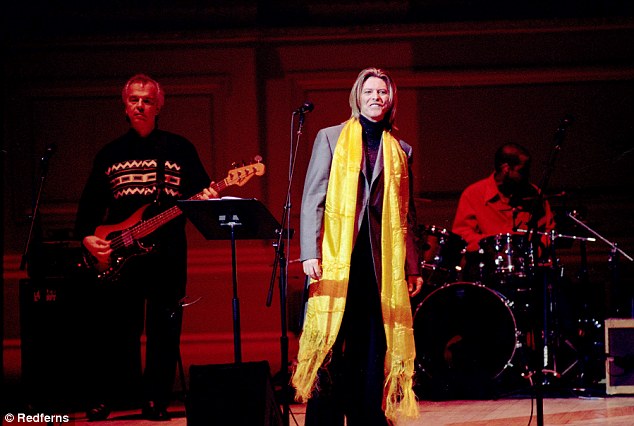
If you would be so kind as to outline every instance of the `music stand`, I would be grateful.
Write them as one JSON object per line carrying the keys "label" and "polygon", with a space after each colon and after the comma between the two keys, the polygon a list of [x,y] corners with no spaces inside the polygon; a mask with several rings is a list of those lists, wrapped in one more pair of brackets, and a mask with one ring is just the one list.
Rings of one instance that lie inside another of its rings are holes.
{"label": "music stand", "polygon": [[233,298],[232,302],[233,314],[234,348],[235,363],[242,363],[241,348],[239,301],[237,287],[236,247],[235,243],[236,239],[272,239],[276,237],[276,231],[281,226],[264,205],[256,199],[227,198],[204,200],[178,200],[178,206],[207,240],[230,240],[232,252],[232,266]]}

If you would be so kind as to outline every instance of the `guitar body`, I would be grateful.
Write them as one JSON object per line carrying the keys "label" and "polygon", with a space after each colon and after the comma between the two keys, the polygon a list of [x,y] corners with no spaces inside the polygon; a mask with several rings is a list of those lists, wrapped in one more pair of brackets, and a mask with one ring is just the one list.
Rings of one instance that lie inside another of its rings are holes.
{"label": "guitar body", "polygon": [[[155,247],[151,244],[144,244],[143,239],[165,224],[183,213],[176,205],[152,217],[147,217],[146,210],[153,205],[147,204],[139,209],[124,221],[117,224],[100,225],[96,229],[94,235],[110,242],[110,247],[112,251],[107,263],[97,261],[94,257],[89,255],[85,256],[85,263],[96,271],[98,280],[107,281],[116,279],[124,265],[130,258],[148,253]],[[226,178],[211,187],[218,193],[232,185],[243,186],[252,176],[260,176],[264,174],[265,168],[264,164],[260,163],[261,157],[257,156],[256,163],[235,168],[229,172]],[[188,199],[193,200],[207,198],[203,191]]]}
{"label": "guitar body", "polygon": [[96,228],[95,232],[95,236],[110,241],[118,241],[122,242],[115,247],[111,247],[113,250],[107,263],[99,262],[95,259],[92,259],[92,266],[97,273],[98,280],[114,280],[118,275],[126,262],[133,257],[149,253],[155,247],[152,245],[144,245],[141,239],[136,239],[132,230],[143,222],[144,215],[150,204],[143,206],[134,213],[126,220],[117,224],[101,225]]}

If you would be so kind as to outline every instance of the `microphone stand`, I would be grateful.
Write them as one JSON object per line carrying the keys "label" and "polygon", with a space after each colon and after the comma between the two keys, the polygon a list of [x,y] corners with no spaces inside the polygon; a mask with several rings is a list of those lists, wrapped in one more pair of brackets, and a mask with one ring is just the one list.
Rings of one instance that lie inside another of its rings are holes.
{"label": "microphone stand", "polygon": [[40,203],[44,186],[48,172],[49,161],[55,150],[55,145],[52,144],[47,147],[44,154],[41,158],[40,163],[40,175],[38,188],[34,202],[33,202],[30,225],[24,250],[19,268],[22,272],[25,270],[30,260],[29,257],[31,256],[34,234],[39,218]]}
{"label": "microphone stand", "polygon": [[[538,364],[533,373],[536,377],[534,383],[537,425],[544,426],[543,399],[543,377],[549,360],[549,326],[548,322],[549,290],[548,281],[544,273],[541,284],[541,299],[542,317],[541,330],[537,330],[534,337],[536,342]],[[531,249],[534,262],[538,261],[539,245],[540,240],[538,231],[539,213],[543,207],[544,195],[564,140],[567,128],[572,124],[573,118],[567,115],[561,121],[555,133],[555,143],[538,189],[538,194],[534,199],[530,211],[530,218],[528,222],[528,245]],[[531,281],[537,284],[537,273],[533,267]],[[557,259],[552,259],[554,266]],[[540,288],[536,284],[534,288]]]}
{"label": "microphone stand", "polygon": [[[281,381],[283,414],[282,418],[283,426],[289,426],[289,411],[290,381],[288,367],[289,362],[288,357],[287,314],[286,310],[288,265],[286,252],[290,246],[290,240],[292,236],[292,231],[290,227],[291,193],[292,183],[298,147],[302,134],[304,119],[304,110],[300,109],[292,113],[291,124],[291,135],[289,157],[289,165],[288,184],[285,203],[282,217],[281,228],[277,231],[278,235],[277,241],[273,243],[276,253],[266,302],[266,306],[271,307],[273,292],[278,266],[280,270],[279,281],[281,321],[281,329],[282,333],[280,338],[281,352],[281,364],[280,377]],[[295,115],[299,115],[296,139],[294,139]],[[286,245],[283,243],[286,238]]]}

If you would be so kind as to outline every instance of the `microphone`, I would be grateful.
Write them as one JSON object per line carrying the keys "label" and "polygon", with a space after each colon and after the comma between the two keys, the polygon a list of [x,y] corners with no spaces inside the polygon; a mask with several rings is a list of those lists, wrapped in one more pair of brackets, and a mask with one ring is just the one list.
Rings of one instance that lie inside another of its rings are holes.
{"label": "microphone", "polygon": [[314,106],[312,102],[308,101],[305,102],[305,103],[294,111],[293,114],[302,114],[310,112],[314,109]]}
{"label": "microphone", "polygon": [[48,171],[49,161],[55,152],[57,148],[55,144],[53,143],[45,147],[45,151],[40,160],[40,166],[42,179],[46,175]]}
{"label": "microphone", "polygon": [[557,130],[558,132],[563,131],[564,131],[575,122],[574,117],[570,115],[566,115],[566,116],[562,118],[559,125]]}
{"label": "microphone", "polygon": [[56,144],[52,143],[45,148],[45,151],[41,159],[41,162],[44,163],[48,162],[53,155],[56,151],[57,149]]}
{"label": "microphone", "polygon": [[562,144],[567,128],[571,126],[574,121],[574,117],[570,115],[566,115],[561,121],[555,133],[554,138],[558,146]]}
{"label": "microphone", "polygon": [[573,124],[575,120],[573,116],[568,114],[562,119],[561,124],[562,127],[567,127],[572,124]]}

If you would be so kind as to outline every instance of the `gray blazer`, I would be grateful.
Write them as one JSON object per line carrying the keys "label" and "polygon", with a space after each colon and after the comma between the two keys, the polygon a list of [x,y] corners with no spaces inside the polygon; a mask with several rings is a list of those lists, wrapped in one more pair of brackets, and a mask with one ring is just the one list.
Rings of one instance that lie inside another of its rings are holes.
{"label": "gray blazer", "polygon": [[[300,257],[302,261],[315,258],[322,259],[321,247],[326,196],[332,160],[336,144],[345,124],[324,128],[318,132],[313,147],[311,158],[306,176],[303,193],[300,220],[300,243],[301,253]],[[366,176],[365,156],[362,156],[361,171],[359,177],[353,246],[358,235],[364,214],[369,221],[370,239],[374,263],[374,270],[380,287],[381,280],[381,224],[383,196],[383,160],[382,149],[380,149],[372,176]],[[412,176],[410,167],[410,202],[408,217],[408,232],[406,238],[406,275],[420,275],[419,259],[414,237],[414,231],[416,227],[416,215],[412,194]],[[400,139],[399,144],[407,155],[410,165],[412,160],[412,147]]]}

